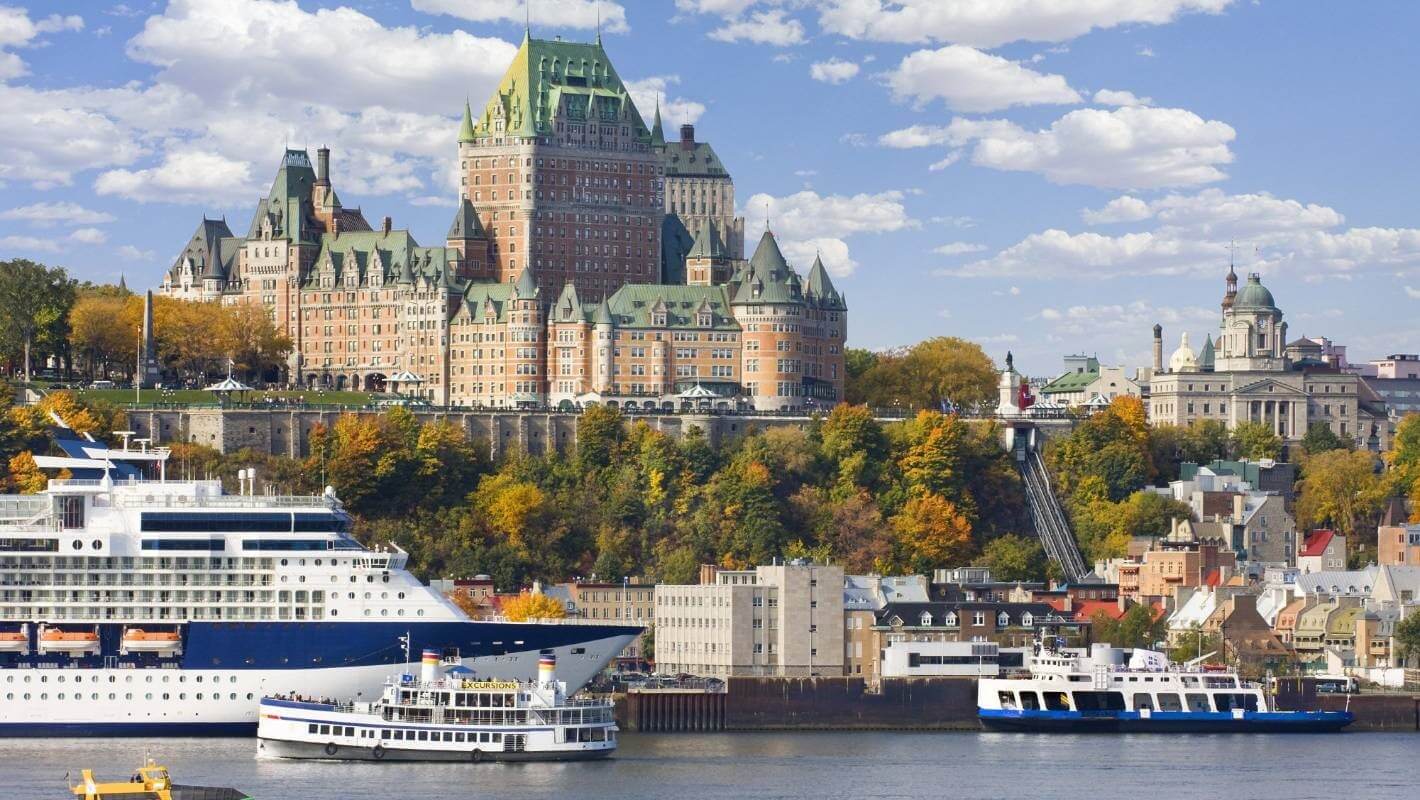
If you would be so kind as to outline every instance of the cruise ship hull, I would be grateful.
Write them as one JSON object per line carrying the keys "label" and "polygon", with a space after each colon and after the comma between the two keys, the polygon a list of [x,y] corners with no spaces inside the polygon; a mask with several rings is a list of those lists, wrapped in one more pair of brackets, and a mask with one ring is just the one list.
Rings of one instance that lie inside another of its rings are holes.
{"label": "cruise ship hull", "polygon": [[1069,711],[979,709],[979,720],[987,730],[1008,732],[1115,733],[1328,733],[1340,731],[1353,721],[1354,715],[1349,712],[1301,711],[1257,712],[1156,712],[1146,715],[1136,711],[1089,713]]}
{"label": "cruise ship hull", "polygon": [[121,636],[120,626],[99,626],[105,648],[100,655],[76,657],[57,655],[0,655],[0,737],[43,736],[205,735],[223,736],[255,734],[258,701],[264,694],[283,693],[315,697],[376,698],[389,676],[417,668],[406,664],[402,636],[409,635],[411,654],[430,647],[457,656],[460,663],[484,679],[535,680],[540,653],[550,652],[557,658],[558,678],[579,689],[617,655],[641,630],[631,626],[450,621],[409,623],[321,622],[184,623],[182,654],[167,658],[150,654],[114,656],[106,643]]}

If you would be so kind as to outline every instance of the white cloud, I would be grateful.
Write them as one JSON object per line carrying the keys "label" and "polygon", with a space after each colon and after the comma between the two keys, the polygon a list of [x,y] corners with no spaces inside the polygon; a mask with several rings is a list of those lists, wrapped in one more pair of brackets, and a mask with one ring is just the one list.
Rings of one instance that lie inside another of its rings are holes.
{"label": "white cloud", "polygon": [[108,223],[116,220],[113,215],[103,212],[87,209],[77,203],[66,201],[41,202],[10,209],[0,213],[0,219],[25,221],[40,228],[60,224],[88,225]]}
{"label": "white cloud", "polygon": [[951,45],[935,50],[920,50],[907,55],[894,70],[884,76],[896,99],[910,100],[920,107],[940,98],[951,109],[966,112],[991,112],[1015,106],[1042,104],[1065,104],[1081,102],[1081,97],[1062,76],[1041,73],[1027,68],[1016,62],[963,45]]}
{"label": "white cloud", "polygon": [[118,247],[116,251],[119,256],[125,260],[134,261],[151,260],[156,256],[153,250],[142,250],[132,245],[125,244]]}
{"label": "white cloud", "polygon": [[26,182],[41,189],[71,184],[74,173],[90,169],[129,164],[148,151],[131,128],[121,124],[96,108],[92,94],[57,91],[36,91],[25,86],[0,85],[0,135],[0,183],[12,181]]}
{"label": "white cloud", "polygon": [[939,246],[933,249],[933,252],[942,255],[959,255],[985,251],[987,247],[981,244],[964,242],[953,242],[948,244]]}
{"label": "white cloud", "polygon": [[933,172],[943,170],[960,160],[961,155],[961,151],[953,151],[943,158],[929,165],[928,169]]}
{"label": "white cloud", "polygon": [[970,228],[975,227],[976,221],[973,217],[963,215],[961,216],[936,216],[929,218],[929,222],[936,224],[941,224],[959,228]]}
{"label": "white cloud", "polygon": [[1082,210],[1081,215],[1085,223],[1093,225],[1126,222],[1134,222],[1149,218],[1153,214],[1147,202],[1131,196],[1122,196],[1112,200],[1103,208],[1096,210],[1088,209]]}
{"label": "white cloud", "polygon": [[453,208],[459,205],[458,198],[451,196],[433,195],[412,197],[406,199],[410,204],[417,207],[444,207]]}
{"label": "white cloud", "polygon": [[0,252],[17,251],[21,253],[28,252],[58,252],[60,248],[54,240],[45,238],[19,235],[0,236]]}
{"label": "white cloud", "polygon": [[1093,96],[1093,102],[1097,104],[1115,106],[1145,106],[1152,105],[1153,101],[1151,97],[1139,97],[1128,91],[1102,89],[1095,92]]}
{"label": "white cloud", "polygon": [[1196,306],[1156,306],[1144,300],[1137,300],[1126,304],[1075,305],[1063,308],[1045,307],[1036,316],[1049,324],[1054,332],[1076,337],[1105,332],[1145,331],[1157,322],[1170,327],[1192,324],[1208,324],[1216,321],[1217,310]]}
{"label": "white cloud", "polygon": [[714,14],[726,17],[736,17],[747,9],[757,4],[760,0],[674,0],[678,10],[695,13]]}
{"label": "white cloud", "polygon": [[[1079,184],[1117,188],[1152,188],[1209,183],[1226,177],[1219,167],[1232,161],[1233,155],[1228,145],[1236,135],[1232,127],[1222,122],[1205,120],[1188,110],[1144,107],[1124,107],[1111,110],[1083,109],[1070,112],[1043,130],[1029,131],[1011,121],[955,119],[944,131],[938,128],[930,139],[941,139],[954,146],[970,146],[972,164],[1004,170],[1037,172],[1056,184]],[[894,132],[883,137],[886,141],[902,132]]]}
{"label": "white cloud", "polygon": [[83,19],[76,15],[61,15],[55,14],[39,20],[32,20],[26,9],[0,5],[0,82],[29,74],[28,67],[19,55],[4,51],[8,48],[23,48],[43,45],[43,41],[38,39],[42,34],[81,30],[84,26]]}
{"label": "white cloud", "polygon": [[1136,54],[1141,57],[1151,58],[1156,55],[1155,51],[1150,47],[1146,46],[1142,46],[1137,49]]}
{"label": "white cloud", "polygon": [[652,123],[653,114],[659,100],[663,124],[669,138],[675,137],[679,124],[695,124],[707,110],[704,104],[682,97],[668,97],[669,87],[680,83],[680,76],[675,74],[646,77],[638,80],[625,81],[625,85],[648,126]]}
{"label": "white cloud", "polygon": [[522,22],[529,18],[534,29],[555,28],[593,29],[600,23],[603,32],[621,33],[629,30],[624,9],[620,4],[598,0],[475,0],[411,0],[411,5],[415,10],[433,14],[443,14],[474,22]]}
{"label": "white cloud", "polygon": [[716,40],[726,42],[745,42],[775,46],[789,46],[801,43],[805,40],[803,24],[797,20],[787,16],[785,11],[775,9],[754,12],[741,19],[727,20],[722,26],[710,32],[709,37]]}
{"label": "white cloud", "polygon": [[883,146],[896,149],[910,149],[945,144],[951,141],[948,126],[914,124],[906,128],[895,130],[879,136],[878,143]]}
{"label": "white cloud", "polygon": [[1062,42],[1095,30],[1133,24],[1165,24],[1186,13],[1219,13],[1231,4],[1232,0],[1090,0],[1086,2],[1062,2],[1058,0],[979,0],[975,2],[950,2],[946,0],[824,0],[819,22],[825,30],[852,38],[905,43],[945,41],[990,48],[1013,41]]}
{"label": "white cloud", "polygon": [[765,212],[786,256],[802,271],[808,268],[816,251],[820,253],[825,267],[832,273],[839,276],[851,274],[858,265],[852,258],[845,239],[857,234],[893,232],[918,227],[920,223],[910,216],[903,202],[904,192],[896,191],[850,195],[822,195],[809,189],[779,198],[762,193],[750,197],[744,204],[742,213],[749,219],[760,220]]}
{"label": "white cloud", "polygon": [[1134,198],[1118,198],[1099,211],[1084,211],[1087,221],[1154,219],[1156,228],[1111,236],[1091,232],[1075,233],[1054,229],[1032,234],[992,256],[958,267],[939,270],[938,274],[971,277],[1029,277],[1110,278],[1122,276],[1189,274],[1222,274],[1229,260],[1228,243],[1238,239],[1256,247],[1256,253],[1243,253],[1247,269],[1271,273],[1294,273],[1304,278],[1343,279],[1368,270],[1385,270],[1402,274],[1420,271],[1420,228],[1342,227],[1345,218],[1334,209],[1260,193],[1228,195],[1215,188],[1189,195],[1171,194],[1146,204]]}
{"label": "white cloud", "polygon": [[112,194],[140,202],[162,202],[204,204],[234,203],[248,200],[257,194],[258,188],[251,175],[251,166],[243,161],[236,161],[216,152],[191,151],[175,152],[169,151],[162,164],[149,169],[135,170],[119,169],[102,173],[95,181],[95,191],[102,195]]}
{"label": "white cloud", "polygon": [[1411,299],[1415,299],[1420,300],[1420,289],[1416,289],[1408,285],[1407,284],[1404,288],[1406,295]]}
{"label": "white cloud", "polygon": [[102,244],[107,241],[107,234],[101,229],[90,227],[76,229],[69,234],[69,240],[83,244],[95,245]]}
{"label": "white cloud", "polygon": [[460,110],[456,98],[488,96],[517,48],[499,39],[476,37],[459,30],[446,34],[424,32],[412,27],[387,28],[369,16],[347,7],[306,12],[294,3],[265,0],[172,0],[163,13],[148,18],[142,31],[128,43],[128,55],[135,60],[160,68],[160,80],[204,98],[250,103],[275,101],[356,109],[373,106],[426,113],[453,114]]}
{"label": "white cloud", "polygon": [[815,80],[832,84],[841,84],[855,77],[860,71],[860,64],[834,57],[826,61],[812,63],[810,70],[810,76]]}

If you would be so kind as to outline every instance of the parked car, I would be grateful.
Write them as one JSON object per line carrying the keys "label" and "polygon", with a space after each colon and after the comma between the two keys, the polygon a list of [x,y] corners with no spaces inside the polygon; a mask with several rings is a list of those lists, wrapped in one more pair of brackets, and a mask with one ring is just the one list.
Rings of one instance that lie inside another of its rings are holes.
{"label": "parked car", "polygon": [[94,380],[89,386],[90,389],[99,390],[107,390],[116,388],[116,384],[110,380]]}

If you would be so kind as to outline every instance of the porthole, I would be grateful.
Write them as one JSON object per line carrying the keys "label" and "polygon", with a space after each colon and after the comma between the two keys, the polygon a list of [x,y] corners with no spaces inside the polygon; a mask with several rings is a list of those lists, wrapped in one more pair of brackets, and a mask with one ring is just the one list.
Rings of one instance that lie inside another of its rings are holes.
{"label": "porthole", "polygon": [[97,539],[96,539],[91,542],[92,549],[97,550],[102,550],[102,541]]}

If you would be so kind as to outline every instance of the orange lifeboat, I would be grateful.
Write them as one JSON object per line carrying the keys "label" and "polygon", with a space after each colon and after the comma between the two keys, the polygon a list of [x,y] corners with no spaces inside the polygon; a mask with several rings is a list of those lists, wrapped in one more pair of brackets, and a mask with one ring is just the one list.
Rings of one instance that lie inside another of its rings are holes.
{"label": "orange lifeboat", "polygon": [[26,628],[16,631],[0,631],[0,653],[12,653],[27,654],[29,650],[29,637]]}
{"label": "orange lifeboat", "polygon": [[156,653],[162,655],[170,655],[179,652],[181,648],[181,641],[179,633],[172,631],[146,631],[140,628],[127,628],[123,633],[121,645],[121,653],[125,655],[132,653]]}
{"label": "orange lifeboat", "polygon": [[100,651],[99,637],[96,631],[67,631],[57,628],[41,629],[39,640],[39,653],[64,653],[72,656],[90,654],[97,655]]}

